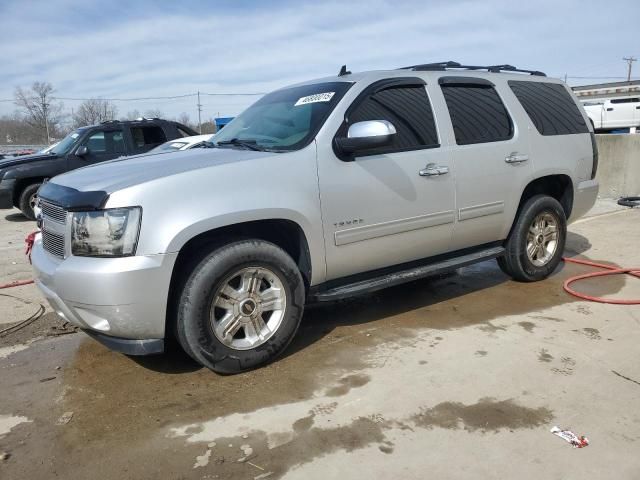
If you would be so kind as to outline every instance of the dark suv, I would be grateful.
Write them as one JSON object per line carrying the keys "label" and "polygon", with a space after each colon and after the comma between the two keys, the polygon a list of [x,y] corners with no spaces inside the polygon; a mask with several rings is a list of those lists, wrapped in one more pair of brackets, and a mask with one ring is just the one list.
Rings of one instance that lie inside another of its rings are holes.
{"label": "dark suv", "polygon": [[19,208],[27,218],[34,219],[34,209],[38,189],[45,180],[65,172],[85,166],[121,157],[144,153],[168,140],[189,136],[198,135],[195,131],[179,123],[160,119],[140,119],[132,121],[111,121],[93,126],[82,127],[72,132],[48,152],[8,159],[0,160],[0,209]]}

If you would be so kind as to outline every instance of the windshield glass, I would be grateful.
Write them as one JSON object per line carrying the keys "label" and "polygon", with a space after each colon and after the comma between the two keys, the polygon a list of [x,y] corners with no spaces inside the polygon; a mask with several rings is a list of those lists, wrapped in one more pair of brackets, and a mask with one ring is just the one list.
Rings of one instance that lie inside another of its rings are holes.
{"label": "windshield glass", "polygon": [[352,84],[347,82],[327,82],[285,89],[270,93],[251,106],[216,134],[214,140],[217,145],[241,146],[242,142],[249,143],[262,150],[288,151],[303,148],[311,141],[326,119]]}
{"label": "windshield glass", "polygon": [[68,153],[71,148],[73,147],[80,137],[82,132],[81,130],[76,130],[68,135],[55,146],[49,150],[49,153],[57,154],[59,155]]}

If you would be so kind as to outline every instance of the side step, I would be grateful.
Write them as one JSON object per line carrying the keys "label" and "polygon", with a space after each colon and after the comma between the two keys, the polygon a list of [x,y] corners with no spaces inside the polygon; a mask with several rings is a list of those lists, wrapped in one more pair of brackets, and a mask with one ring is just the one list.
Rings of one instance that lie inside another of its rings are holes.
{"label": "side step", "polygon": [[323,289],[321,284],[316,289],[312,288],[307,299],[307,303],[325,302],[334,301],[365,293],[371,292],[423,278],[449,272],[473,264],[502,256],[506,250],[501,246],[496,246],[441,260],[437,260],[433,262],[382,274],[365,279],[356,281],[331,288]]}

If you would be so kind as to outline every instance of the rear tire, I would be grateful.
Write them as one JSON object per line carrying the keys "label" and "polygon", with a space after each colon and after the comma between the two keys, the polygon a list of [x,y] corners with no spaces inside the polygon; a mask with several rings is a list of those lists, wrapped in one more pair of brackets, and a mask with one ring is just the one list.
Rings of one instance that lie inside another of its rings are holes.
{"label": "rear tire", "polygon": [[179,342],[187,354],[204,366],[218,373],[229,374],[237,373],[261,366],[273,360],[284,351],[294,337],[300,323],[304,309],[305,289],[302,277],[296,264],[288,254],[274,244],[260,240],[244,240],[225,245],[214,250],[197,264],[189,276],[178,299],[176,332]]}
{"label": "rear tire", "polygon": [[565,245],[567,228],[565,211],[557,200],[547,195],[536,195],[525,202],[518,216],[510,234],[505,244],[506,255],[498,259],[498,264],[502,271],[517,281],[526,282],[538,281],[547,278],[556,268],[562,257]]}
{"label": "rear tire", "polygon": [[31,220],[35,220],[35,216],[34,211],[35,203],[37,199],[37,192],[42,184],[40,183],[36,183],[27,186],[20,195],[19,202],[19,208],[25,217]]}

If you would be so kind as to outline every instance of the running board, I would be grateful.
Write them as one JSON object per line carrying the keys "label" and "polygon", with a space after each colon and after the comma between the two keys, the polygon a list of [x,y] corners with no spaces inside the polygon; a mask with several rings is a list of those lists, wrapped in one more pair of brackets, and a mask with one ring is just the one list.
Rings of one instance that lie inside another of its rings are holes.
{"label": "running board", "polygon": [[462,255],[409,268],[396,270],[392,272],[345,284],[331,288],[323,289],[321,284],[316,289],[312,288],[307,299],[307,303],[324,302],[334,301],[365,293],[371,292],[430,276],[446,273],[470,265],[502,256],[506,251],[501,245],[476,251]]}

